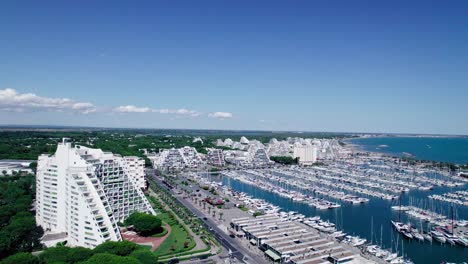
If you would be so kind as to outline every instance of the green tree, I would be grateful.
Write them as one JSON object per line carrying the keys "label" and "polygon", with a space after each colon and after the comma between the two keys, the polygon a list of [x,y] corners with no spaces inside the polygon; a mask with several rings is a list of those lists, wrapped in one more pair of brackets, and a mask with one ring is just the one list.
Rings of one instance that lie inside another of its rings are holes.
{"label": "green tree", "polygon": [[287,165],[296,164],[298,163],[298,158],[293,158],[289,156],[271,156],[270,158],[271,160],[281,164]]}
{"label": "green tree", "polygon": [[64,246],[58,246],[54,247],[46,248],[40,256],[41,262],[48,264],[60,262],[67,263],[68,257],[69,251],[70,253],[71,248]]}
{"label": "green tree", "polygon": [[87,248],[79,247],[74,247],[69,249],[67,257],[67,263],[76,263],[87,260],[88,259],[93,255],[93,250]]}
{"label": "green tree", "polygon": [[10,256],[0,261],[0,264],[38,264],[39,262],[38,258],[29,253],[20,252]]}
{"label": "green tree", "polygon": [[130,214],[130,216],[124,221],[127,226],[132,225],[138,233],[144,236],[152,235],[153,234],[162,232],[162,230],[161,226],[162,222],[160,218],[156,216],[149,214],[137,212]]}
{"label": "green tree", "polygon": [[127,256],[137,249],[137,245],[134,243],[127,241],[120,241],[116,242],[112,241],[108,241],[99,245],[94,249],[94,253],[107,253],[122,256]]}
{"label": "green tree", "polygon": [[137,250],[131,253],[130,256],[138,260],[140,263],[145,264],[153,264],[158,262],[158,258],[151,252],[147,250],[143,249],[139,250]]}
{"label": "green tree", "polygon": [[11,252],[24,251],[31,251],[35,245],[39,244],[38,242],[39,238],[42,234],[42,229],[37,227],[35,221],[34,217],[28,212],[20,212],[11,218],[9,225],[3,228],[0,234],[0,249],[6,245],[8,245],[7,251]]}
{"label": "green tree", "polygon": [[124,256],[120,256],[114,255],[107,253],[99,253],[92,256],[92,257],[87,260],[83,262],[80,262],[80,264],[141,264],[138,260],[132,257]]}
{"label": "green tree", "polygon": [[32,162],[29,164],[29,168],[35,173],[36,173],[37,167],[37,162]]}
{"label": "green tree", "polygon": [[4,227],[5,226],[9,224],[10,219],[14,212],[12,207],[9,205],[0,205],[0,228]]}

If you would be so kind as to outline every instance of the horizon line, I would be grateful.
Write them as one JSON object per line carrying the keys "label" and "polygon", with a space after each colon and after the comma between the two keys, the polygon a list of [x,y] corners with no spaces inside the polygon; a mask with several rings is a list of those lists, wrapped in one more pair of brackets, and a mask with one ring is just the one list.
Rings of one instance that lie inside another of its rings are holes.
{"label": "horizon line", "polygon": [[155,128],[133,127],[120,127],[80,126],[58,125],[38,125],[16,124],[0,124],[0,131],[4,131],[4,129],[11,128],[18,128],[17,131],[25,131],[29,129],[39,128],[46,129],[74,129],[78,130],[82,129],[99,130],[181,130],[204,131],[216,131],[239,132],[258,132],[281,133],[295,133],[299,134],[304,133],[317,133],[340,134],[349,134],[356,135],[354,134],[375,135],[399,135],[422,136],[437,136],[460,137],[468,137],[468,135],[460,134],[443,134],[421,133],[389,132],[361,132],[339,131],[321,131],[299,130],[272,130],[230,129],[196,128]]}

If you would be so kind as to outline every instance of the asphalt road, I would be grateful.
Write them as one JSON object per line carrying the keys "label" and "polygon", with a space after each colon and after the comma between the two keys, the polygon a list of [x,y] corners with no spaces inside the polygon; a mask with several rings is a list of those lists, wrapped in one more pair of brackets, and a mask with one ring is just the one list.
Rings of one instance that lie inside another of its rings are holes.
{"label": "asphalt road", "polygon": [[235,239],[237,238],[232,238],[227,234],[220,230],[215,222],[208,218],[204,219],[207,216],[202,212],[196,208],[190,203],[181,197],[176,194],[173,190],[169,188],[157,177],[153,174],[150,175],[157,181],[159,185],[165,188],[181,203],[186,207],[194,214],[201,219],[205,227],[221,245],[232,252],[232,256],[245,263],[256,264],[268,263],[263,259],[256,256],[251,257],[245,248]]}

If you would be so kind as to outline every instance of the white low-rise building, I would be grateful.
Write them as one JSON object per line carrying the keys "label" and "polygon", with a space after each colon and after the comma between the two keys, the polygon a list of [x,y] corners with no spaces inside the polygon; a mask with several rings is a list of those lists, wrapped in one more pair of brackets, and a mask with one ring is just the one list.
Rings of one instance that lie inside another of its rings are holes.
{"label": "white low-rise building", "polygon": [[21,173],[32,174],[34,173],[30,167],[29,168],[30,164],[34,161],[26,160],[0,160],[0,171],[1,175],[12,175],[16,173]]}
{"label": "white low-rise building", "polygon": [[204,164],[203,160],[201,156],[195,148],[186,146],[185,147],[177,149],[174,148],[161,151],[161,152],[154,155],[148,157],[152,162],[154,168],[164,170],[181,170],[187,168],[197,168]]}
{"label": "white low-rise building", "polygon": [[219,149],[209,149],[208,152],[207,156],[207,160],[208,164],[215,166],[225,166],[225,161],[224,157],[223,150]]}
{"label": "white low-rise building", "polygon": [[80,146],[74,146],[65,138],[57,147],[55,154],[51,155],[40,155],[38,161],[36,183],[36,222],[44,229],[46,234],[66,234],[64,238],[69,246],[79,246],[92,248],[105,241],[118,241],[122,239],[117,224],[123,221],[132,213],[136,211],[156,214],[140,189],[140,183],[138,178],[131,168],[142,164],[133,157],[127,158],[97,149]]}
{"label": "white low-rise building", "polygon": [[316,162],[317,158],[317,149],[316,145],[295,143],[294,145],[293,152],[293,158],[298,158],[299,160],[299,164],[302,165],[310,165]]}

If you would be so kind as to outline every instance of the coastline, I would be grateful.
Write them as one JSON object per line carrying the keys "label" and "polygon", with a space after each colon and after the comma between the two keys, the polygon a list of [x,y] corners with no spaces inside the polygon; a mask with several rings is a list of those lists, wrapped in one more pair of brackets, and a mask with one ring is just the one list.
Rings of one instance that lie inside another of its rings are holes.
{"label": "coastline", "polygon": [[444,136],[437,137],[433,136],[428,137],[422,136],[388,136],[382,135],[374,136],[362,135],[355,137],[349,137],[341,139],[345,146],[349,151],[365,153],[372,153],[387,157],[410,158],[420,162],[429,163],[439,163],[455,165],[463,165],[468,164],[468,154],[464,152],[460,152],[461,148],[468,146],[468,137],[462,136],[456,137],[452,136],[448,137]]}

